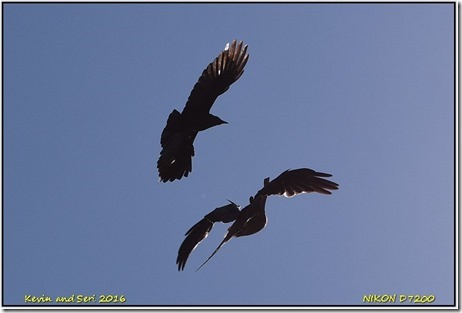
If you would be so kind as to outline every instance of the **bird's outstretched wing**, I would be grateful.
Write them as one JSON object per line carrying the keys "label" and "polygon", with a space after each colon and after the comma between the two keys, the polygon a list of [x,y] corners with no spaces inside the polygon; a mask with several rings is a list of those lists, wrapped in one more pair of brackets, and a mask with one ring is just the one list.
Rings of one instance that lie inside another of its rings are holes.
{"label": "bird's outstretched wing", "polygon": [[230,203],[226,205],[215,209],[211,212],[207,214],[204,218],[209,220],[215,223],[216,222],[228,223],[235,220],[239,214],[240,212],[240,206],[229,200],[227,201]]}
{"label": "bird's outstretched wing", "polygon": [[189,118],[199,115],[200,116],[208,113],[217,97],[227,91],[232,84],[240,78],[244,71],[244,68],[248,60],[249,56],[246,52],[248,47],[241,40],[238,44],[235,39],[231,44],[227,44],[225,48],[207,67],[202,73],[191,92],[184,109],[181,113]]}
{"label": "bird's outstretched wing", "polygon": [[179,249],[177,258],[176,262],[178,266],[178,271],[182,271],[184,268],[188,258],[190,254],[202,240],[206,238],[213,226],[213,222],[210,221],[204,218],[194,225],[184,236],[187,236],[181,245]]}
{"label": "bird's outstretched wing", "polygon": [[215,222],[220,222],[227,223],[235,220],[240,212],[238,205],[228,200],[230,204],[217,208],[208,214],[201,220],[188,230],[185,235],[186,237],[180,247],[178,253],[176,262],[178,266],[178,270],[182,271],[184,268],[188,258],[191,253],[199,244],[203,240],[207,237]]}
{"label": "bird's outstretched wing", "polygon": [[286,170],[259,191],[256,196],[282,195],[289,198],[302,193],[316,192],[324,194],[331,194],[330,190],[338,190],[338,184],[321,177],[331,177],[332,175],[316,171],[306,168],[300,168],[302,169]]}

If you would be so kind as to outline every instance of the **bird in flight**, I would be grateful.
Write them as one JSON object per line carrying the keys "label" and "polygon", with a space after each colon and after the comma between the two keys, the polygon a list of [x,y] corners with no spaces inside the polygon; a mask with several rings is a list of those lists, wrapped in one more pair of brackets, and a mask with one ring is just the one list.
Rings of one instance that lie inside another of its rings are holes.
{"label": "bird in flight", "polygon": [[190,254],[204,238],[205,239],[212,228],[213,223],[219,221],[225,223],[234,222],[229,228],[223,240],[211,255],[197,270],[206,264],[218,251],[224,244],[233,238],[251,235],[257,233],[265,227],[267,222],[265,207],[267,197],[271,195],[281,195],[289,198],[304,193],[315,192],[328,195],[331,194],[331,190],[338,190],[338,184],[324,178],[332,175],[305,168],[292,170],[286,170],[273,180],[270,181],[269,177],[264,179],[264,187],[249,199],[249,204],[241,210],[235,203],[231,203],[223,207],[218,208],[211,212],[189,230],[185,235],[186,236],[178,252],[177,263],[179,271],[183,270]]}
{"label": "bird in flight", "polygon": [[204,70],[192,90],[184,108],[181,113],[175,109],[171,113],[168,118],[166,125],[161,134],[161,145],[162,149],[157,164],[160,181],[164,182],[171,181],[185,177],[192,171],[192,158],[195,153],[193,143],[199,131],[202,131],[215,126],[227,123],[218,117],[209,113],[210,110],[217,97],[227,91],[231,85],[241,77],[249,57],[247,53],[247,45],[244,45],[242,41],[238,42],[235,40],[230,44],[228,43],[225,48]]}

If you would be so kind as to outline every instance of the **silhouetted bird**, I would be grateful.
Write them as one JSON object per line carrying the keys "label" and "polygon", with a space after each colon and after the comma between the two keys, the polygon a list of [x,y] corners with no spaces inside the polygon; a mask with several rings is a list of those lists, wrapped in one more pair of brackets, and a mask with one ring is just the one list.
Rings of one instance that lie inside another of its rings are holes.
{"label": "silhouetted bird", "polygon": [[249,56],[246,52],[247,50],[247,45],[243,45],[242,41],[238,43],[234,39],[230,46],[228,43],[225,48],[203,72],[193,89],[182,112],[175,110],[169,115],[166,125],[161,134],[161,144],[162,150],[157,165],[160,181],[165,182],[180,179],[184,176],[187,177],[192,170],[192,158],[194,155],[194,150],[193,143],[198,132],[221,124],[228,123],[209,113],[212,106],[217,97],[227,91],[232,84],[242,75]]}
{"label": "silhouetted bird", "polygon": [[[324,194],[331,194],[330,190],[338,190],[338,184],[321,177],[329,177],[332,175],[319,172],[306,168],[300,168],[302,169],[286,170],[271,182],[269,178],[264,179],[264,186],[255,196],[250,197],[249,204],[236,214],[235,208],[232,214],[228,215],[228,222],[235,220],[234,223],[229,227],[224,239],[212,254],[197,270],[207,263],[224,244],[234,237],[238,237],[250,235],[258,232],[265,227],[267,220],[265,209],[266,200],[269,195],[282,195],[289,198],[302,193],[318,192]],[[179,271],[183,270],[188,257],[191,252],[207,235],[211,228],[204,227],[199,229],[198,225],[205,222],[202,220],[186,233],[187,237],[182,244],[178,253],[177,262]],[[192,235],[191,229],[198,229],[197,233]]]}

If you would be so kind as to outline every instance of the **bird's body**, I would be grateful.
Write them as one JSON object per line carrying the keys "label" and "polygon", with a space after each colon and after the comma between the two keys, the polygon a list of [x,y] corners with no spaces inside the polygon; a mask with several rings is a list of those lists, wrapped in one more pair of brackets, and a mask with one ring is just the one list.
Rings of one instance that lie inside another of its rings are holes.
{"label": "bird's body", "polygon": [[[282,195],[288,198],[299,194],[306,193],[315,192],[323,194],[331,194],[330,190],[337,190],[339,185],[322,177],[330,177],[330,174],[318,172],[303,167],[302,169],[288,170],[280,174],[278,177],[271,181],[266,177],[264,181],[264,187],[257,192],[255,196],[250,197],[249,204],[240,211],[235,213],[233,223],[228,229],[228,231],[223,240],[211,255],[198,269],[207,263],[224,244],[233,238],[251,235],[257,233],[265,227],[267,222],[267,218],[265,209],[267,197],[271,195]],[[183,270],[191,249],[187,255],[182,251],[181,246],[176,263],[179,264],[179,270]],[[198,236],[194,238],[187,233],[187,237],[183,242],[182,246],[187,242],[194,243],[194,247],[198,245],[206,236]],[[212,229],[210,228],[207,233]]]}
{"label": "bird's body", "polygon": [[192,170],[192,157],[195,155],[193,143],[199,131],[203,131],[212,127],[226,123],[226,122],[209,112],[217,97],[227,91],[232,84],[242,75],[249,56],[246,52],[247,50],[247,45],[243,45],[242,41],[238,43],[234,40],[230,46],[228,43],[224,50],[207,67],[199,78],[189,96],[186,104],[181,113],[174,109],[168,118],[167,123],[161,135],[161,145],[162,149],[157,164],[160,180],[163,182],[172,181],[186,177]]}
{"label": "bird's body", "polygon": [[[249,201],[249,205],[243,208],[233,224],[228,229],[228,231],[223,241],[220,246],[227,242],[229,240],[234,237],[238,237],[250,235],[258,232],[266,226],[267,220],[265,209],[266,201],[268,196],[264,194],[258,194],[254,197],[250,197]],[[265,178],[264,182],[264,186],[267,186],[269,183],[269,178]]]}

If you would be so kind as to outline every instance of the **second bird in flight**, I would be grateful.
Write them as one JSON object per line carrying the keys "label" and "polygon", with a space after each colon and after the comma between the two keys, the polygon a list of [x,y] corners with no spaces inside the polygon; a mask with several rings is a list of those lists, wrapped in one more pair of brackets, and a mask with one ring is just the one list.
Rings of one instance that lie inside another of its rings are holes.
{"label": "second bird in flight", "polygon": [[163,182],[172,181],[186,177],[192,170],[192,158],[195,153],[193,143],[198,132],[222,124],[227,123],[218,117],[209,113],[210,110],[217,97],[227,91],[232,84],[242,75],[249,56],[246,52],[247,50],[247,45],[243,45],[242,41],[238,43],[234,40],[231,45],[227,44],[225,48],[203,72],[190,94],[184,109],[181,113],[175,109],[169,116],[166,125],[161,134],[161,145],[162,149],[157,164],[160,180]]}

